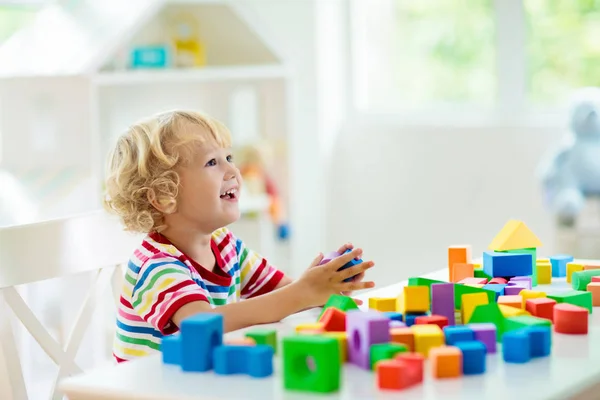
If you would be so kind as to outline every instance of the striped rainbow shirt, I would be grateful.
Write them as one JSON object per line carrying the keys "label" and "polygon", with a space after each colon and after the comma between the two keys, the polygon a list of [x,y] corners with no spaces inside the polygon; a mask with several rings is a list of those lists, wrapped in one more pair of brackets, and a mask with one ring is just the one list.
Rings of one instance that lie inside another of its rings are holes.
{"label": "striped rainbow shirt", "polygon": [[271,265],[257,253],[249,249],[225,227],[213,233],[211,243],[217,264],[214,271],[207,270],[181,252],[162,235],[158,233],[150,233],[136,250],[129,261],[117,314],[116,329],[113,352],[116,360],[120,362],[159,352],[161,337],[178,332],[178,327],[171,322],[171,317],[184,304],[194,301],[205,301],[214,307],[235,302],[263,294],[273,290],[284,276],[282,272]]}

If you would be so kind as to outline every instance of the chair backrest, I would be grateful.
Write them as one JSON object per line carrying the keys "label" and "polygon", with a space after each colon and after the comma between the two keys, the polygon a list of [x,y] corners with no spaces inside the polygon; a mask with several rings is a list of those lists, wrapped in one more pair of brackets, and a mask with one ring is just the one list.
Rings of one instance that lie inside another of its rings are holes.
{"label": "chair backrest", "polygon": [[[126,264],[134,249],[140,243],[141,235],[125,232],[118,220],[102,211],[96,211],[88,214],[24,225],[0,228],[0,357],[0,362],[6,369],[4,375],[0,369],[0,399],[17,399],[28,398],[22,371],[28,360],[19,359],[15,337],[9,320],[10,310],[46,353],[60,367],[52,390],[54,399],[63,397],[56,390],[56,383],[63,377],[83,371],[74,360],[95,307],[100,289],[112,283],[115,296],[119,292],[123,272],[120,266]],[[85,299],[81,303],[78,316],[69,334],[68,343],[58,343],[26,303],[16,287],[55,278],[65,278],[86,272],[93,274],[93,282]]]}

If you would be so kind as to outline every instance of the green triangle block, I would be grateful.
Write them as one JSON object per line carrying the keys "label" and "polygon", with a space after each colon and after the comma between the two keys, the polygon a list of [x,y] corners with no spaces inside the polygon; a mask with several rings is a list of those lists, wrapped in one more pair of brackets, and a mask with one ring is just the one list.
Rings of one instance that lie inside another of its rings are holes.
{"label": "green triangle block", "polygon": [[481,268],[482,269],[474,269],[474,277],[477,278],[485,278],[489,280],[493,279],[493,277],[484,272],[485,271]]}
{"label": "green triangle block", "polygon": [[488,304],[476,306],[474,311],[468,324],[477,323],[493,323],[496,327],[497,338],[497,342],[500,342],[504,331],[504,327],[505,317],[501,312],[499,308],[497,303],[493,302]]}
{"label": "green triangle block", "polygon": [[331,307],[335,307],[344,312],[355,309],[359,309],[355,301],[350,297],[342,295],[334,294],[329,297],[329,298],[323,308],[319,317],[320,318],[327,308]]}
{"label": "green triangle block", "polygon": [[588,309],[589,313],[593,313],[592,298],[592,292],[573,290],[571,291],[557,292],[548,294],[547,297],[554,300],[558,303],[565,303],[574,305],[582,307]]}
{"label": "green triangle block", "polygon": [[504,319],[504,332],[516,330],[527,327],[536,326],[552,326],[552,322],[550,320],[533,316],[528,316],[525,315],[521,316],[508,317]]}

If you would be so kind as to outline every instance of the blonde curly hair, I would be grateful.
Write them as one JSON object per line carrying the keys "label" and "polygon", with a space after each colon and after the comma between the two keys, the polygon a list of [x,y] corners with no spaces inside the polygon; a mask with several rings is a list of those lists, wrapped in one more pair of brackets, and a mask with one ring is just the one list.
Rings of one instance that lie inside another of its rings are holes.
{"label": "blonde curly hair", "polygon": [[[175,168],[192,160],[195,145],[212,140],[222,147],[231,147],[231,134],[224,124],[206,115],[192,111],[175,110],[158,114],[133,125],[119,138],[109,157],[105,187],[104,207],[121,218],[126,230],[144,233],[152,231],[160,231],[165,228],[163,214],[152,205],[150,199],[155,200],[165,208],[165,212],[170,213],[176,210],[180,180]],[[193,130],[194,126],[202,128]]]}

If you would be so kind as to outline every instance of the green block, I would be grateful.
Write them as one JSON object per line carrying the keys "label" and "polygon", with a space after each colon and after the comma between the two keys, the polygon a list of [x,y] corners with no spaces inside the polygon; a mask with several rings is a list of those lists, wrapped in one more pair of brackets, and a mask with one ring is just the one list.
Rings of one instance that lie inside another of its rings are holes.
{"label": "green block", "polygon": [[341,378],[341,364],[339,343],[336,338],[314,335],[300,336],[289,336],[283,338],[283,372],[285,389],[321,393],[330,393],[339,391]]}
{"label": "green block", "polygon": [[536,263],[537,257],[537,248],[525,248],[523,249],[519,249],[499,251],[503,253],[524,254],[530,254],[532,257],[532,288],[538,285],[537,267]]}
{"label": "green block", "polygon": [[350,297],[342,295],[335,294],[331,295],[323,308],[319,317],[319,319],[326,309],[330,307],[334,307],[344,312],[355,309],[359,309],[355,301]]}
{"label": "green block", "polygon": [[466,294],[479,293],[487,293],[489,303],[494,303],[496,300],[496,292],[486,289],[463,285],[464,284],[454,284],[455,304],[455,309],[461,309],[462,301],[462,295]]}
{"label": "green block", "polygon": [[448,282],[419,277],[410,277],[408,281],[408,285],[406,286],[428,286],[430,289],[432,284],[439,283],[448,283]]}
{"label": "green block", "polygon": [[483,269],[482,268],[480,269],[475,269],[474,272],[474,277],[477,278],[485,278],[489,280],[494,278],[493,277],[485,273]]}
{"label": "green block", "polygon": [[370,357],[371,369],[374,370],[375,369],[375,365],[378,361],[392,359],[397,354],[403,352],[408,352],[408,348],[406,345],[397,343],[381,343],[371,345],[370,350]]}
{"label": "green block", "polygon": [[532,316],[516,316],[514,317],[509,317],[505,318],[504,323],[504,332],[511,331],[527,327],[536,326],[552,326],[552,322],[548,319],[540,318]]}
{"label": "green block", "polygon": [[547,297],[554,300],[558,303],[565,303],[574,305],[589,309],[588,310],[590,314],[593,312],[592,299],[592,292],[574,290],[573,291],[557,292],[548,294]]}
{"label": "green block", "polygon": [[269,345],[273,348],[275,355],[277,352],[277,331],[270,329],[256,329],[246,333],[245,336],[254,339],[257,345]]}
{"label": "green block", "polygon": [[600,276],[600,269],[587,270],[574,272],[571,277],[571,281],[573,290],[583,291],[587,291],[587,285],[590,283],[593,276]]}
{"label": "green block", "polygon": [[500,342],[504,331],[504,326],[505,318],[501,312],[497,303],[495,302],[488,303],[490,304],[476,306],[474,311],[469,322],[470,324],[475,323],[493,323],[496,327],[497,338],[497,342]]}

